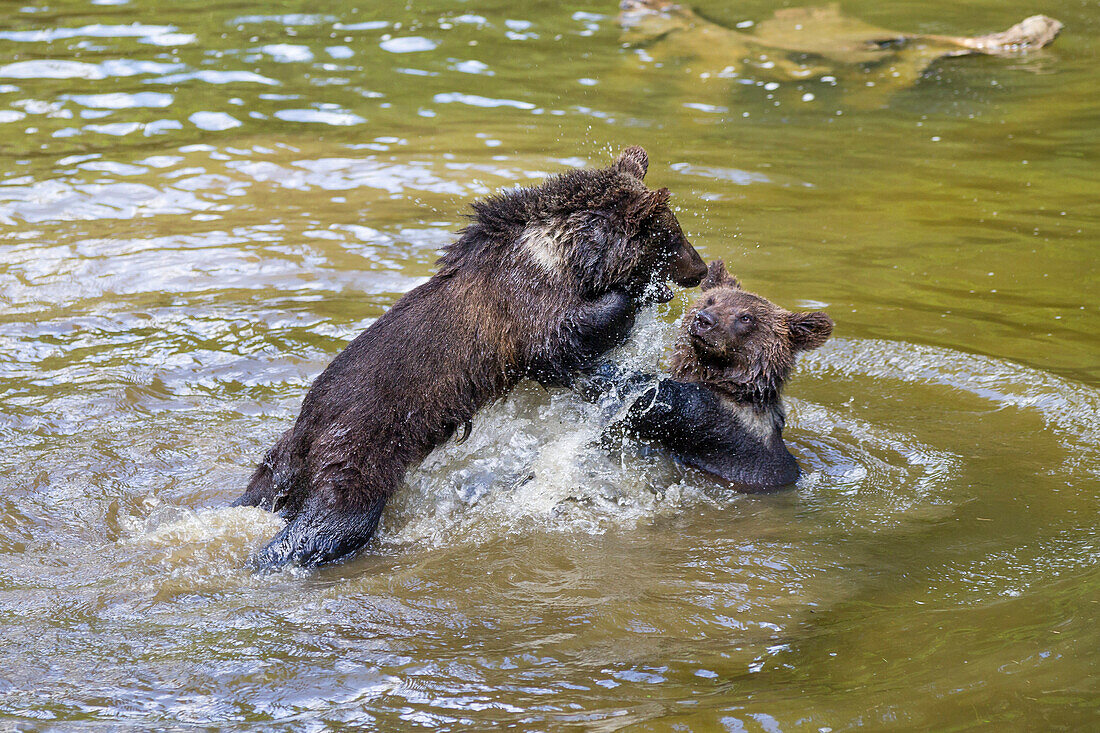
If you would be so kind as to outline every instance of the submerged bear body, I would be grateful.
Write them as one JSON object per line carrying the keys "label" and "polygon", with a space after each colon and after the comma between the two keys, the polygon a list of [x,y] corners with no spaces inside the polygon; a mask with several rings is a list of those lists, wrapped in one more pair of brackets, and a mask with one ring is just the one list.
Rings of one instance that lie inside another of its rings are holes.
{"label": "submerged bear body", "polygon": [[666,448],[682,462],[707,471],[749,492],[791,485],[799,476],[799,466],[781,438],[786,416],[780,396],[798,352],[819,347],[831,334],[833,323],[824,313],[791,313],[759,296],[742,290],[720,262],[714,262],[703,284],[704,293],[683,318],[668,379],[642,374],[625,374],[609,364],[601,367],[581,386],[587,397],[602,399],[619,410],[610,430],[626,433]]}
{"label": "submerged bear body", "polygon": [[295,423],[266,455],[236,505],[260,506],[280,513],[289,521],[285,528],[252,558],[255,567],[312,566],[341,560],[360,549],[372,536],[386,501],[399,487],[408,467],[464,427],[482,405],[505,394],[526,376],[548,385],[567,385],[578,371],[626,337],[650,283],[670,277],[680,284],[695,285],[706,268],[686,239],[668,205],[668,190],[650,191],[641,182],[648,164],[644,150],[629,147],[611,168],[567,173],[532,189],[520,189],[476,204],[472,223],[440,259],[440,272],[405,296],[342,351],[312,384]]}

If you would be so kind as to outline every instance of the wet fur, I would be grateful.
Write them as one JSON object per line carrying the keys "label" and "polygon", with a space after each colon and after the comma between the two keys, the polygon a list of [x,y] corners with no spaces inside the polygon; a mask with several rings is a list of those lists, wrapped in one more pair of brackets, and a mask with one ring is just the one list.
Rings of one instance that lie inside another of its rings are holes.
{"label": "wet fur", "polygon": [[471,223],[441,257],[438,274],[406,295],[342,351],[312,384],[295,423],[266,455],[236,505],[260,506],[283,514],[289,524],[252,558],[255,568],[275,568],[289,563],[310,566],[337,561],[359,550],[373,535],[386,500],[399,488],[408,467],[463,428],[481,406],[506,394],[518,381],[528,376],[548,385],[569,385],[575,373],[627,337],[647,282],[670,275],[684,284],[696,284],[706,271],[667,206],[668,190],[650,191],[640,182],[646,167],[645,151],[629,147],[611,168],[567,173],[534,188],[519,189],[475,203]]}
{"label": "wet fur", "polygon": [[[702,284],[703,292],[683,318],[671,363],[671,378],[623,374],[605,366],[583,385],[588,396],[632,403],[611,430],[627,433],[664,446],[685,463],[707,470],[749,491],[779,487],[796,481],[799,467],[781,439],[786,416],[780,396],[800,351],[817,348],[830,336],[834,323],[823,313],[791,313],[755,294],[745,292],[720,262],[713,262]],[[706,311],[715,323],[701,326],[700,311]],[[752,323],[738,325],[736,319],[749,315]]]}

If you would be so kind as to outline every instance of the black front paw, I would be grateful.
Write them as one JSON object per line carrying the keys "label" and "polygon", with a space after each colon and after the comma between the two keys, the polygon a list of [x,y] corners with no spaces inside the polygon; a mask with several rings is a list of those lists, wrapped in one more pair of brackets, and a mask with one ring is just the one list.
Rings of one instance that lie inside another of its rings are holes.
{"label": "black front paw", "polygon": [[254,571],[269,572],[291,565],[308,568],[337,563],[349,558],[362,549],[370,539],[378,524],[384,504],[384,499],[376,499],[363,511],[340,511],[327,507],[307,507],[295,517],[271,540],[250,558],[247,566]]}
{"label": "black front paw", "polygon": [[616,289],[589,298],[581,302],[572,313],[567,314],[556,337],[529,357],[526,374],[544,386],[572,387],[576,374],[591,367],[600,356],[626,341],[635,322],[638,302],[624,290]]}
{"label": "black front paw", "polygon": [[639,305],[638,301],[625,291],[616,289],[607,292],[586,304],[577,321],[581,352],[586,355],[585,366],[609,350],[626,342],[634,325]]}

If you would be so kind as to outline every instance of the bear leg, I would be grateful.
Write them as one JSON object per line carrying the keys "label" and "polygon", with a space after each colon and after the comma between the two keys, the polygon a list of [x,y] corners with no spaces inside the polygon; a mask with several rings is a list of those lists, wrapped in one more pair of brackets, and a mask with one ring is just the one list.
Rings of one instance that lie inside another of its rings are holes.
{"label": "bear leg", "polygon": [[282,508],[278,489],[276,488],[271,468],[266,463],[258,466],[252,475],[244,493],[231,503],[232,507],[244,506],[261,508],[273,512],[277,512]]}
{"label": "bear leg", "polygon": [[591,367],[602,354],[626,341],[634,324],[637,310],[637,302],[623,290],[611,290],[595,299],[585,302],[569,315],[564,327],[564,339],[555,344],[553,353],[537,354],[529,363],[528,375],[546,387],[571,387],[577,373]]}
{"label": "bear leg", "polygon": [[594,300],[586,302],[581,308],[576,318],[578,344],[580,351],[588,357],[583,367],[592,367],[591,361],[613,348],[626,342],[635,322],[638,304],[629,294],[621,290],[611,290]]}
{"label": "bear leg", "polygon": [[[287,496],[287,480],[294,473],[286,463],[285,458],[288,454],[292,431],[287,430],[265,456],[263,461],[254,471],[243,494],[232,502],[231,506],[254,506],[273,512],[278,512],[283,509]],[[284,481],[276,481],[277,471],[283,477]]]}

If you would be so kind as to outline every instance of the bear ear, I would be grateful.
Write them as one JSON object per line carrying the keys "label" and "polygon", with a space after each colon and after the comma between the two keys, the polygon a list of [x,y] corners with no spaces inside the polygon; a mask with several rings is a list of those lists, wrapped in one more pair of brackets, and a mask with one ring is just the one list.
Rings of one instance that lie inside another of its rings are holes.
{"label": "bear ear", "polygon": [[632,146],[624,149],[612,167],[621,172],[632,176],[640,180],[643,179],[648,169],[648,156],[645,150],[639,146]]}
{"label": "bear ear", "polygon": [[829,316],[823,312],[798,312],[789,314],[788,327],[792,346],[795,351],[800,351],[816,349],[825,343],[831,334],[834,326],[833,322]]}
{"label": "bear ear", "polygon": [[708,290],[717,287],[730,287],[736,289],[741,289],[741,285],[739,281],[728,272],[722,260],[717,260],[710,263],[707,269],[707,273],[700,285],[701,290]]}

